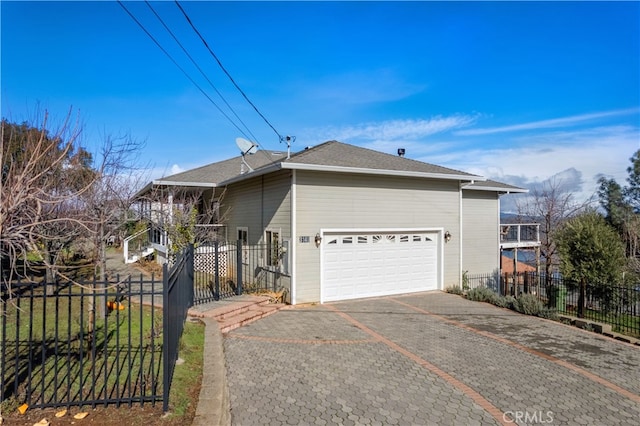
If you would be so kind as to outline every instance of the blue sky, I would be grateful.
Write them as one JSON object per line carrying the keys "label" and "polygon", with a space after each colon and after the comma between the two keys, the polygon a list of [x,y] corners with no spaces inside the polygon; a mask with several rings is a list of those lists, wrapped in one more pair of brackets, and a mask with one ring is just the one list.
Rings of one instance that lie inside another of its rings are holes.
{"label": "blue sky", "polygon": [[[219,2],[197,1],[180,3],[226,70],[279,134],[296,136],[293,151],[333,139],[394,154],[404,146],[407,157],[470,172],[528,188],[550,179],[560,179],[581,198],[593,194],[598,173],[624,181],[630,157],[640,146],[640,2]],[[287,148],[231,83],[173,1],[150,3],[207,77],[203,77],[144,2],[124,2],[127,8],[211,99],[213,104],[141,29],[117,2],[1,2],[1,115],[11,121],[30,121],[44,109],[60,121],[71,107],[83,122],[83,144],[94,150],[105,136],[127,135],[146,144],[140,157],[150,164],[150,177],[158,177],[237,155],[236,136],[255,140],[263,149],[278,150]]]}

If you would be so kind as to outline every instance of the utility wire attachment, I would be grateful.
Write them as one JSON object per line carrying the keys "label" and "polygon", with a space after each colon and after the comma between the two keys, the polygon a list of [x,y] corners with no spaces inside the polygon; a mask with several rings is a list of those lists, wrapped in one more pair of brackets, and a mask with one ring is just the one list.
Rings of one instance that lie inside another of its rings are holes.
{"label": "utility wire attachment", "polygon": [[287,144],[287,159],[291,158],[290,157],[290,153],[291,143],[295,142],[296,138],[296,136],[292,136],[286,135],[288,136],[280,136],[280,142],[283,143],[283,142]]}

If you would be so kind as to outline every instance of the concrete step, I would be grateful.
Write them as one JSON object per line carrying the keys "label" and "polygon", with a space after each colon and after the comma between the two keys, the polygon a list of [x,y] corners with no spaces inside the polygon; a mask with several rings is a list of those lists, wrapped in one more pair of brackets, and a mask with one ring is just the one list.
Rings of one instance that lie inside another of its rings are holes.
{"label": "concrete step", "polygon": [[216,320],[223,334],[234,329],[267,316],[286,306],[285,304],[271,303],[271,298],[267,296],[243,295],[211,303],[209,306],[196,307],[189,310],[189,316],[199,318],[212,318]]}
{"label": "concrete step", "polygon": [[257,306],[269,305],[269,297],[253,296],[249,299],[246,298],[242,300],[234,301],[234,299],[230,299],[230,303],[215,309],[213,316],[217,321],[222,321],[228,318],[243,314],[244,313]]}
{"label": "concrete step", "polygon": [[223,319],[218,319],[218,322],[220,329],[223,334],[240,327],[263,318],[276,312],[285,306],[284,304],[254,304],[247,309],[240,311],[236,311],[234,315],[227,316]]}

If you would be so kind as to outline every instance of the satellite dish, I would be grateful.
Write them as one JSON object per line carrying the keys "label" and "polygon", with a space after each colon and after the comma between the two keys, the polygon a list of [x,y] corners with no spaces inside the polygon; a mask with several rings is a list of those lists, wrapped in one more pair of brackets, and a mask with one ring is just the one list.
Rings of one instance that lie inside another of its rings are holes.
{"label": "satellite dish", "polygon": [[253,171],[252,167],[246,162],[245,157],[246,154],[253,154],[257,151],[258,145],[250,141],[240,137],[236,138],[236,144],[240,150],[242,155],[241,164],[241,168],[240,173],[242,174],[246,173],[245,165],[249,172]]}
{"label": "satellite dish", "polygon": [[246,139],[239,137],[237,138],[236,139],[236,144],[240,150],[243,156],[247,154],[253,154],[257,151],[258,145]]}

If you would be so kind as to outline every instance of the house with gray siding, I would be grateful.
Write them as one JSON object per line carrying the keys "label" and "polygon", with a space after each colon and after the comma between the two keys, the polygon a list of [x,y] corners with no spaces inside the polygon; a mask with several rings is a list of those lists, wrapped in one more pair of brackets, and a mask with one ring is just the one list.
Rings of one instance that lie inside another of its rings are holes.
{"label": "house with gray siding", "polygon": [[444,289],[449,286],[461,285],[463,270],[471,274],[498,270],[500,263],[500,196],[527,190],[488,180],[481,176],[334,141],[330,141],[290,155],[282,152],[262,151],[216,163],[153,181],[141,193],[155,188],[163,191],[199,189],[204,203],[218,202],[220,221],[225,230],[225,238],[232,241],[240,239],[247,245],[266,244],[280,246],[277,255],[264,255],[262,268],[277,268],[289,302],[293,304],[331,301]]}

